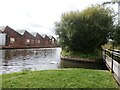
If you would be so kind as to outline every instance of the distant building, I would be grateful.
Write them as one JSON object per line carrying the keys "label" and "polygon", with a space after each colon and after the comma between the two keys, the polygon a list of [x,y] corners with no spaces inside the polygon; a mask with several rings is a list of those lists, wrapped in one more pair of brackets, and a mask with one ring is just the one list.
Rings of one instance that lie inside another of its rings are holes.
{"label": "distant building", "polygon": [[56,44],[56,40],[52,35],[48,35],[48,36],[50,40],[49,39],[49,44],[51,47],[56,45],[57,43]]}
{"label": "distant building", "polygon": [[24,46],[34,46],[34,38],[35,40],[34,36],[27,31],[25,30],[17,30],[18,33],[21,34],[21,43],[20,44]]}
{"label": "distant building", "polygon": [[49,41],[50,41],[49,37],[45,34],[41,34],[41,35],[44,39],[44,47],[50,47]]}
{"label": "distant building", "polygon": [[5,46],[5,48],[12,48],[10,47],[14,48],[18,48],[33,47],[55,47],[57,45],[56,40],[53,36],[49,36],[45,34],[40,34],[36,32],[32,32],[30,33],[26,30],[15,30],[11,28],[8,26],[2,26],[4,27],[0,27],[0,47],[3,46],[1,47]]}
{"label": "distant building", "polygon": [[52,40],[51,38],[52,42],[52,45],[55,46],[57,45],[57,41],[52,35]]}
{"label": "distant building", "polygon": [[21,38],[20,40],[21,36],[21,35],[13,29],[8,26],[3,26],[5,27],[0,27],[1,32],[5,34],[6,34],[6,39],[5,43],[7,43],[4,45],[9,46],[19,46],[20,44]]}
{"label": "distant building", "polygon": [[2,30],[0,30],[0,33],[2,33]]}
{"label": "distant building", "polygon": [[31,32],[31,33],[34,37],[35,38],[34,41],[34,46],[39,47],[44,47],[44,39],[39,33],[35,32]]}
{"label": "distant building", "polygon": [[1,32],[0,33],[0,46],[5,46],[6,44],[6,34]]}

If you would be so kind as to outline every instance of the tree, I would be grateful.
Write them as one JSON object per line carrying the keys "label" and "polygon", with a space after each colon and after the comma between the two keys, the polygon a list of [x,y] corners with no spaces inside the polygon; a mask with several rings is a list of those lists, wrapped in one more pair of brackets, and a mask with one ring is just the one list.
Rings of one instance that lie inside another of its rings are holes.
{"label": "tree", "polygon": [[120,0],[113,0],[105,2],[104,1],[103,5],[109,4],[113,4],[117,3],[118,5],[118,25],[120,25]]}
{"label": "tree", "polygon": [[107,41],[108,34],[112,28],[113,24],[113,20],[112,11],[110,9],[103,7],[105,6],[96,5],[94,6],[89,7],[81,12],[77,11],[73,11],[66,13],[63,14],[60,22],[56,23],[56,34],[58,34],[59,35],[61,44],[68,49],[75,52],[89,53],[93,52],[97,49],[101,47],[101,45],[105,44]]}
{"label": "tree", "polygon": [[114,30],[115,30],[114,33],[114,37],[113,37],[115,41],[115,43],[120,45],[120,26],[116,26]]}
{"label": "tree", "polygon": [[109,4],[113,4],[117,3],[118,5],[118,25],[115,26],[112,33],[112,38],[115,42],[115,44],[120,44],[120,0],[110,0],[112,1],[104,2],[103,5]]}

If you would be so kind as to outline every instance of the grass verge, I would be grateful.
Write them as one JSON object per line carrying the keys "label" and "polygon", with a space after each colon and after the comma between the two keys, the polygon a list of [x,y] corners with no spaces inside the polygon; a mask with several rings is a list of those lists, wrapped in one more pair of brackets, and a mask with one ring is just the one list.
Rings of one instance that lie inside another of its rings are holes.
{"label": "grass verge", "polygon": [[5,74],[0,76],[1,78],[2,76],[2,88],[118,88],[118,86],[116,82],[110,72],[106,71],[97,70],[85,69],[73,69],[69,68],[71,69],[54,70],[35,71],[27,71],[19,73]]}

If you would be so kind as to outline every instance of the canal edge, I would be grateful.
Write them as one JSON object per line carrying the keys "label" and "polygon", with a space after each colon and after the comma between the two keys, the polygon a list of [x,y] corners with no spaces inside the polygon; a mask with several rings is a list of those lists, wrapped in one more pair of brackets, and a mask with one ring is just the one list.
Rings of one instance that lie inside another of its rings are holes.
{"label": "canal edge", "polygon": [[94,63],[102,63],[102,60],[91,59],[87,58],[82,58],[76,57],[66,56],[60,55],[60,58],[63,60],[72,61],[81,62]]}

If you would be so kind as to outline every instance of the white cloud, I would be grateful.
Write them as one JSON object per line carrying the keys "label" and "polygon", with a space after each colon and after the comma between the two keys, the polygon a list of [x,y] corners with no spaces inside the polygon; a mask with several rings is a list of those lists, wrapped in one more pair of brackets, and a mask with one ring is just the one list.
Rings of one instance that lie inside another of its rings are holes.
{"label": "white cloud", "polygon": [[54,29],[53,31],[55,21],[59,21],[62,13],[73,10],[82,10],[86,8],[86,7],[91,5],[92,4],[103,2],[109,0],[0,0],[0,26],[3,25],[8,25],[12,27],[13,28],[26,28],[30,30],[31,31],[36,31],[42,33],[54,34]]}

